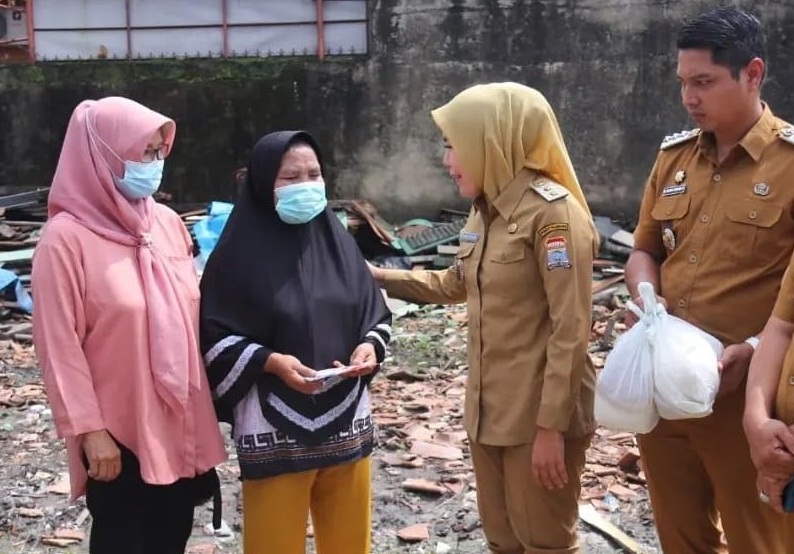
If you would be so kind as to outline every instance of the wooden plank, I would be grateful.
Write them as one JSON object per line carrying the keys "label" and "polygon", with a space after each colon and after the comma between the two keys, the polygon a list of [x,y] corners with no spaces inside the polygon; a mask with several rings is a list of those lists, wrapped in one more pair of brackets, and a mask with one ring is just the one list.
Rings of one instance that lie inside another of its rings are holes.
{"label": "wooden plank", "polygon": [[597,294],[619,283],[624,280],[625,276],[623,275],[617,275],[609,278],[597,281],[593,281],[592,286],[592,293]]}
{"label": "wooden plank", "polygon": [[4,252],[0,252],[0,263],[14,262],[21,261],[28,261],[32,259],[35,249],[29,248],[30,249],[17,250]]}
{"label": "wooden plank", "polygon": [[627,535],[598,513],[595,507],[589,503],[583,503],[579,505],[579,518],[584,522],[615,543],[625,550],[628,554],[647,554],[647,550],[640,545],[637,541]]}

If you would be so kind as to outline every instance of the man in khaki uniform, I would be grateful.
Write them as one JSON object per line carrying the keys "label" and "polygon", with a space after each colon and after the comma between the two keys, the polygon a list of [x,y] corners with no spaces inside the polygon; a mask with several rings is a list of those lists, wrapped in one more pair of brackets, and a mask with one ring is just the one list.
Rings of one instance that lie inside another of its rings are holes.
{"label": "man in khaki uniform", "polygon": [[701,129],[672,135],[663,142],[646,188],[635,237],[635,248],[626,267],[626,279],[633,297],[640,282],[649,281],[667,304],[669,312],[717,336],[727,346],[720,362],[721,379],[720,392],[711,415],[702,419],[661,421],[653,431],[638,438],[663,551],[675,554],[727,553],[740,554],[783,554],[780,517],[759,501],[754,472],[742,426],[745,375],[760,332],[771,311],[794,244],[794,128],[774,115],[760,99],[760,89],[765,73],[763,35],[758,20],[738,10],[720,9],[703,15],[684,26],[679,37],[678,70],[684,106]]}
{"label": "man in khaki uniform", "polygon": [[445,163],[463,196],[474,199],[474,206],[460,238],[461,245],[454,266],[442,271],[372,270],[390,295],[422,302],[445,303],[467,302],[469,369],[464,417],[476,476],[479,508],[491,552],[503,554],[579,553],[576,534],[577,504],[585,452],[594,429],[593,412],[594,371],[587,354],[591,317],[592,264],[596,240],[593,225],[551,108],[537,91],[510,82],[472,87],[432,114],[448,142]]}

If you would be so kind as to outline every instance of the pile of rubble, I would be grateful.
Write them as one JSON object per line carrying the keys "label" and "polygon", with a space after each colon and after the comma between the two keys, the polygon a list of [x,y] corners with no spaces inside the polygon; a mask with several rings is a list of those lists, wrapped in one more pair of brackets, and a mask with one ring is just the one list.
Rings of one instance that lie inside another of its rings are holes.
{"label": "pile of rubble", "polygon": [[[374,417],[379,429],[379,446],[373,455],[373,552],[483,552],[486,548],[476,507],[476,489],[461,416],[467,371],[465,349],[467,319],[464,306],[420,306],[392,300],[395,316],[393,352],[372,387]],[[69,503],[64,448],[55,435],[30,341],[30,313],[16,296],[27,294],[33,250],[46,217],[46,190],[0,198],[0,269],[12,272],[18,280],[2,289],[0,308],[0,457],[7,461],[0,470],[0,492],[5,499],[0,505],[0,551],[43,552],[50,546],[70,546],[85,553],[88,514],[82,501]],[[599,429],[588,453],[582,484],[583,549],[589,553],[626,552],[653,552],[656,547],[641,462],[633,435]],[[349,200],[332,202],[332,208],[368,258],[384,266],[443,268],[452,262],[466,214],[444,209],[434,221],[413,220],[397,226],[388,223],[366,202]],[[622,316],[626,295],[622,269],[632,245],[631,235],[605,217],[596,219],[603,247],[594,265],[594,300],[590,355],[599,369],[618,334],[623,331]],[[220,469],[230,529],[240,535],[239,475],[234,457]],[[220,204],[179,210],[194,235],[223,228],[208,225],[214,217],[223,223],[229,209]],[[238,552],[237,538],[221,539],[196,531],[190,553]],[[209,512],[198,511],[197,527],[209,522]]]}

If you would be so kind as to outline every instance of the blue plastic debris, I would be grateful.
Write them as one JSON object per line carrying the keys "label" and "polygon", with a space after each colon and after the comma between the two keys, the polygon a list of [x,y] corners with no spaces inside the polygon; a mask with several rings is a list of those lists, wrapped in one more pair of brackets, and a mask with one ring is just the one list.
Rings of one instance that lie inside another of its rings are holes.
{"label": "blue plastic debris", "polygon": [[30,295],[22,284],[19,278],[14,272],[0,268],[0,290],[3,296],[8,296],[13,285],[13,298],[22,310],[30,314],[33,312],[33,302]]}
{"label": "blue plastic debris", "polygon": [[217,243],[230,214],[231,214],[234,204],[222,202],[212,202],[209,207],[209,212],[208,216],[196,222],[193,226],[192,230],[199,248],[196,264],[198,267],[203,268],[209,256]]}

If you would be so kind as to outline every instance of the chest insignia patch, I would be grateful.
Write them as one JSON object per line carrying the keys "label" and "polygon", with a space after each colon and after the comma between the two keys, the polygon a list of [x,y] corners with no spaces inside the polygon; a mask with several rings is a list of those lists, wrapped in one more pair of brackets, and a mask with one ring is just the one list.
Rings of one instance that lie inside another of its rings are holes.
{"label": "chest insignia patch", "polygon": [[662,197],[667,197],[680,195],[686,193],[687,185],[684,183],[681,184],[665,186],[662,190]]}
{"label": "chest insignia patch", "polygon": [[546,238],[545,244],[547,255],[547,269],[551,271],[558,268],[569,269],[572,267],[567,249],[567,242],[565,238],[560,236]]}
{"label": "chest insignia patch", "polygon": [[767,196],[770,192],[770,187],[765,183],[761,182],[754,185],[753,190],[754,194],[760,196]]}
{"label": "chest insignia patch", "polygon": [[676,237],[674,232],[671,227],[664,227],[662,233],[662,240],[664,245],[667,250],[671,251],[675,249],[676,245]]}

